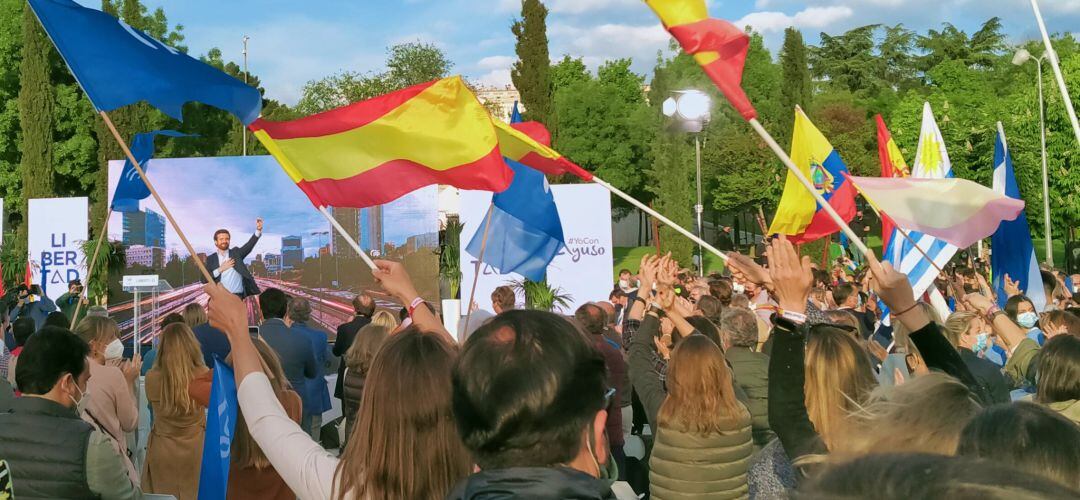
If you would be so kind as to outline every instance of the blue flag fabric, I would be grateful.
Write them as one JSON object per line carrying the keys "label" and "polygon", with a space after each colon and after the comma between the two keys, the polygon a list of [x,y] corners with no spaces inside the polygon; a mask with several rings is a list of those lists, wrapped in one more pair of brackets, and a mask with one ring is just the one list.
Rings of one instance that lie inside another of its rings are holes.
{"label": "blue flag fabric", "polygon": [[[484,232],[489,220],[491,225],[488,233],[482,261],[494,267],[504,274],[517,273],[533,281],[541,281],[545,276],[547,267],[553,259],[565,246],[561,220],[549,185],[543,173],[516,162],[506,159],[514,174],[512,183],[505,191],[493,194],[490,218],[486,218],[477,230],[466,249],[472,256],[480,256]],[[521,117],[515,104],[510,123],[521,123]]]}
{"label": "blue flag fabric", "polygon": [[[1004,288],[1006,273],[1013,281],[1019,281],[1019,287],[1031,300],[1037,312],[1041,312],[1045,309],[1046,301],[1040,270],[1036,256],[1025,212],[1021,211],[1018,217],[1011,221],[1003,221],[991,238],[992,251],[991,255],[992,281],[998,300],[999,307],[1004,308],[1008,297]],[[1011,155],[1008,149],[1003,129],[998,122],[998,134],[995,142],[993,184],[994,190],[1016,199],[1022,199],[1014,173]]]}
{"label": "blue flag fabric", "polygon": [[225,500],[229,473],[231,450],[238,410],[237,389],[232,368],[221,362],[215,355],[212,385],[209,402],[198,491],[198,500]]}
{"label": "blue flag fabric", "polygon": [[73,74],[97,110],[109,111],[144,100],[171,117],[182,121],[182,107],[186,102],[197,101],[230,112],[246,125],[258,118],[261,108],[261,95],[257,89],[159,41],[102,11],[83,7],[71,0],[29,0],[29,4]]}
{"label": "blue flag fabric", "polygon": [[[123,168],[112,198],[111,210],[118,212],[135,212],[139,210],[139,201],[150,196],[150,191],[130,161],[126,159]],[[154,140],[156,136],[161,135],[173,137],[188,137],[192,135],[170,130],[161,130],[136,134],[130,148],[133,155],[148,176],[149,160],[154,156]]]}

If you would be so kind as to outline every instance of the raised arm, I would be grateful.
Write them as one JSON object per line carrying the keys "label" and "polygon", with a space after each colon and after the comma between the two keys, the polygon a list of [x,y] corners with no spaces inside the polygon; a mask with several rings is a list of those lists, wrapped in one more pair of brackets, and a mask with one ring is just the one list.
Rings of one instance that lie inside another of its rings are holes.
{"label": "raised arm", "polygon": [[770,279],[777,297],[781,313],[777,318],[773,332],[774,341],[769,363],[769,394],[768,407],[770,428],[776,433],[789,457],[795,459],[802,456],[825,453],[827,449],[809,418],[805,403],[804,349],[807,326],[805,322],[806,306],[813,280],[809,257],[800,258],[792,245],[783,235],[772,240],[768,255]]}
{"label": "raised arm", "polygon": [[419,304],[415,307],[411,307],[420,295],[416,290],[403,264],[396,262],[376,259],[375,263],[378,268],[373,274],[384,290],[402,302],[411,312],[413,324],[423,331],[438,334],[443,336],[452,343],[456,345],[456,340],[445,328],[436,316],[424,304]]}

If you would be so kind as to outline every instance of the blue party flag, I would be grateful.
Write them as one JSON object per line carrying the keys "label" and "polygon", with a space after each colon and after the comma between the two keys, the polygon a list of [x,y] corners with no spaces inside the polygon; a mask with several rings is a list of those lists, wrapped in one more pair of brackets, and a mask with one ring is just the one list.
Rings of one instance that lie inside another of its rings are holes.
{"label": "blue party flag", "polygon": [[[991,236],[991,265],[993,277],[993,286],[997,295],[999,307],[1004,308],[1008,297],[1004,287],[1006,273],[1013,281],[1018,281],[1020,290],[1028,296],[1037,311],[1042,312],[1046,305],[1046,297],[1044,292],[1042,279],[1025,212],[1021,211],[1018,217],[1010,221],[1003,221],[995,232]],[[1008,149],[1003,129],[999,121],[994,154],[993,189],[1012,198],[1021,199],[1013,167],[1011,155]]]}
{"label": "blue party flag", "polygon": [[[117,212],[135,212],[139,210],[139,201],[150,196],[150,191],[130,161],[125,159],[123,168],[112,198],[111,209]],[[143,171],[148,174],[149,162],[154,153],[154,140],[157,135],[163,135],[173,137],[188,137],[192,135],[170,130],[161,130],[136,134],[132,141],[131,152],[140,165]]]}
{"label": "blue party flag", "polygon": [[232,368],[221,362],[215,355],[212,385],[207,416],[199,483],[198,496],[199,500],[225,500],[230,464],[231,451],[238,411],[237,388]]}
{"label": "blue party flag", "polygon": [[[533,281],[540,281],[544,278],[547,267],[555,256],[565,247],[563,230],[557,207],[544,173],[513,161],[506,159],[514,174],[512,183],[505,191],[493,194],[490,216],[478,228],[466,249],[472,256],[479,256],[484,245],[482,262],[490,265],[503,274],[517,273]],[[522,122],[516,103],[510,120],[512,124]],[[490,224],[485,247],[482,239],[489,220]]]}
{"label": "blue party flag", "polygon": [[186,102],[196,101],[230,112],[246,125],[258,118],[261,108],[261,95],[257,89],[159,41],[104,12],[84,7],[70,0],[29,0],[29,4],[76,79],[97,111],[109,111],[144,100],[171,117],[182,121],[182,107]]}

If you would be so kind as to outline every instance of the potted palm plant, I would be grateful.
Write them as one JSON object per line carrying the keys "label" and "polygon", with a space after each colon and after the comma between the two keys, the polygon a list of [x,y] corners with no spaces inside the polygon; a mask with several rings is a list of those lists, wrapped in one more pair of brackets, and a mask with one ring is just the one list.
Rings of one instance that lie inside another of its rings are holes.
{"label": "potted palm plant", "polygon": [[522,294],[525,298],[526,309],[539,310],[553,312],[557,309],[562,310],[569,307],[570,303],[573,299],[571,295],[564,293],[563,288],[551,286],[545,278],[540,281],[533,281],[525,278],[509,282],[510,286],[517,292]]}

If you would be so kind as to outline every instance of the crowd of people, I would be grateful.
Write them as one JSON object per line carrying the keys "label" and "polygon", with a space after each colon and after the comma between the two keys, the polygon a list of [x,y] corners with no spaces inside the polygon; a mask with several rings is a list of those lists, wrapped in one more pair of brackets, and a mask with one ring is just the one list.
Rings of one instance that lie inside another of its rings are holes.
{"label": "crowd of people", "polygon": [[[586,303],[569,315],[515,308],[513,291],[503,286],[490,296],[495,314],[473,314],[469,327],[452,335],[417,292],[401,264],[378,260],[375,276],[383,292],[405,307],[398,311],[383,310],[367,292],[353,299],[354,318],[338,327],[334,340],[310,325],[311,303],[276,289],[263,290],[257,300],[263,321],[253,330],[244,300],[220,285],[207,285],[208,308],[196,303],[163,318],[154,350],[126,360],[117,323],[93,309],[70,330],[66,312],[52,310],[29,288],[2,314],[7,340],[0,352],[0,458],[6,462],[16,498],[138,498],[150,492],[187,500],[198,498],[201,459],[215,365],[232,365],[240,413],[231,447],[227,498],[318,499],[537,499],[1010,498],[1079,498],[1080,485],[1080,318],[1073,293],[1080,280],[1049,269],[1043,272],[1046,303],[1041,310],[1008,278],[1005,297],[995,295],[981,269],[950,265],[925,297],[916,297],[906,276],[872,258],[861,268],[818,268],[783,237],[770,241],[763,262],[730,252],[726,273],[700,277],[668,256],[646,255],[637,271],[623,270],[607,299]],[[141,423],[135,391],[141,373],[152,419],[144,460],[129,436]],[[321,422],[334,396],[342,401],[340,422]],[[325,376],[334,359],[340,360],[332,392]]]}

